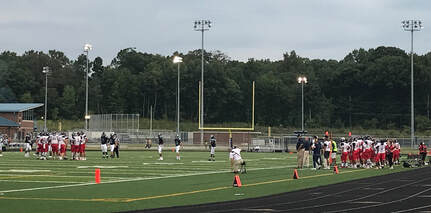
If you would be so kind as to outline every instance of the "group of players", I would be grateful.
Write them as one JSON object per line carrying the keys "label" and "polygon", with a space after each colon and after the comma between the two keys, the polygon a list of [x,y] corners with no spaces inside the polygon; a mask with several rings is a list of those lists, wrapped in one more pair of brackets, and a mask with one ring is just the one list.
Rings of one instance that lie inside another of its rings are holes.
{"label": "group of players", "polygon": [[[180,154],[180,149],[184,148],[180,137],[178,136],[180,135],[176,135],[174,141],[175,144],[176,160],[180,160],[181,159]],[[210,156],[208,160],[209,161],[215,161],[215,155],[216,139],[214,135],[211,135],[210,138]],[[159,160],[163,160],[163,156],[162,154],[164,142],[163,136],[160,132],[158,135],[158,146]],[[146,146],[144,147],[149,148],[151,147],[151,140],[147,140]],[[104,148],[104,147],[102,142],[102,153]]]}
{"label": "group of players", "polygon": [[341,138],[340,142],[341,156],[341,167],[361,168],[372,168],[374,167],[380,169],[387,165],[392,169],[394,164],[399,164],[400,153],[401,149],[399,144],[396,139],[375,139],[369,136],[365,137],[350,138],[348,141],[344,138]]}
{"label": "group of players", "polygon": [[34,155],[39,159],[44,160],[51,159],[68,160],[66,151],[69,145],[71,153],[70,160],[86,160],[85,150],[88,139],[83,132],[78,132],[72,133],[72,137],[68,137],[65,133],[52,132],[50,133],[46,132],[42,132],[37,135],[35,141],[33,141],[31,135],[27,134],[25,138],[25,157],[30,157],[30,151],[31,153],[33,143],[36,143],[36,152]]}

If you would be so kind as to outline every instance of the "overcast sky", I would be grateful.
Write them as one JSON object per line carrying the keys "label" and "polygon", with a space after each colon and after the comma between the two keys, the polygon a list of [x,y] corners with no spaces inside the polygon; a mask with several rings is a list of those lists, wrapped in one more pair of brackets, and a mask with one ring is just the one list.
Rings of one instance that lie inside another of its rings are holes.
{"label": "overcast sky", "polygon": [[201,47],[201,34],[193,29],[193,21],[199,19],[210,19],[213,23],[212,28],[205,33],[205,48],[211,50],[220,50],[235,60],[245,61],[249,58],[279,60],[285,52],[296,51],[298,55],[310,58],[333,59],[339,60],[354,49],[363,48],[367,49],[379,46],[394,46],[410,51],[410,34],[402,30],[401,23],[402,19],[421,19],[425,28],[415,34],[415,53],[423,54],[431,51],[431,1],[427,0],[247,0],[180,0],[174,1],[158,0],[0,0],[0,51],[10,50],[19,54],[32,49],[46,52],[52,49],[63,51],[71,59],[75,59],[81,54],[84,43],[91,43],[94,47],[90,57],[101,56],[108,65],[120,49],[135,47],[138,51],[166,55],[171,55],[174,51],[187,52]]}

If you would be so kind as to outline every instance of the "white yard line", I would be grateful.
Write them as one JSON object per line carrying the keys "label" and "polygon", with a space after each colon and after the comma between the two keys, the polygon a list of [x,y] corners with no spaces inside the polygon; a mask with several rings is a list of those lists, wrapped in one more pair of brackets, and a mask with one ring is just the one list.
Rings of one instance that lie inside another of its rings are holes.
{"label": "white yard line", "polygon": [[[207,172],[194,173],[175,175],[171,175],[159,177],[136,178],[135,178],[120,180],[115,180],[111,181],[101,182],[101,184],[117,183],[126,182],[139,181],[148,180],[163,179],[181,177],[195,176],[202,175],[215,174],[228,173],[232,172],[229,170],[221,170],[217,171]],[[57,186],[40,187],[32,188],[20,189],[10,190],[0,191],[0,193],[22,192],[25,191],[32,191],[48,189],[64,188],[80,186],[84,186],[93,185],[97,183],[82,183],[80,184],[63,185]],[[250,171],[265,170],[272,169],[279,169],[288,168],[292,166],[276,166],[278,167],[256,168],[251,168],[247,170]],[[103,175],[102,178],[104,178]]]}
{"label": "white yard line", "polygon": [[55,183],[72,184],[87,183],[89,182],[73,182],[57,181],[35,181],[27,180],[29,181],[23,180],[1,180],[0,178],[0,182],[9,182],[26,183]]}
{"label": "white yard line", "polygon": [[[36,175],[18,174],[0,174],[0,179],[5,176],[8,177],[12,176],[23,177],[52,177],[73,178],[94,178],[94,176],[67,176],[61,175],[63,176],[57,175]],[[126,179],[130,179],[130,177],[115,177],[105,176],[102,178],[111,178]]]}

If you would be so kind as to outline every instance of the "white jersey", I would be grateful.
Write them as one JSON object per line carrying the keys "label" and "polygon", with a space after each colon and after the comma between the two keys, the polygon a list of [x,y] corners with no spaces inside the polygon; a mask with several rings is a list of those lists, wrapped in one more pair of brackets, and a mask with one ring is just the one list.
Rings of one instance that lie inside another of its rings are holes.
{"label": "white jersey", "polygon": [[242,158],[240,153],[241,151],[242,150],[238,148],[234,148],[234,150],[233,148],[229,155],[229,158],[235,160],[241,160]]}
{"label": "white jersey", "polygon": [[348,143],[344,142],[342,144],[341,142],[341,147],[339,148],[341,148],[343,153],[348,152],[349,152],[350,148],[350,145]]}
{"label": "white jersey", "polygon": [[80,145],[81,141],[81,137],[79,136],[75,136],[74,141],[74,145]]}
{"label": "white jersey", "polygon": [[56,135],[52,136],[51,137],[51,143],[54,144],[58,144],[58,136]]}
{"label": "white jersey", "polygon": [[387,151],[385,149],[386,145],[384,144],[378,143],[378,153],[381,154],[385,153]]}
{"label": "white jersey", "polygon": [[354,151],[359,151],[361,149],[361,145],[360,145],[359,141],[354,141],[352,142],[353,150]]}
{"label": "white jersey", "polygon": [[372,141],[370,140],[365,140],[365,142],[363,144],[363,149],[366,150],[367,150],[371,148]]}
{"label": "white jersey", "polygon": [[59,134],[58,139],[60,145],[64,145],[65,144],[64,139],[65,139],[61,134],[60,136]]}
{"label": "white jersey", "polygon": [[324,141],[324,145],[325,149],[324,151],[329,151],[327,152],[331,151],[330,146],[331,142],[329,141]]}
{"label": "white jersey", "polygon": [[357,145],[359,150],[363,150],[364,142],[364,141],[360,139],[358,140],[357,141]]}
{"label": "white jersey", "polygon": [[47,144],[48,142],[48,136],[42,136],[41,139],[41,143],[43,144]]}
{"label": "white jersey", "polygon": [[87,139],[88,138],[84,135],[82,136],[81,137],[81,144],[85,144]]}

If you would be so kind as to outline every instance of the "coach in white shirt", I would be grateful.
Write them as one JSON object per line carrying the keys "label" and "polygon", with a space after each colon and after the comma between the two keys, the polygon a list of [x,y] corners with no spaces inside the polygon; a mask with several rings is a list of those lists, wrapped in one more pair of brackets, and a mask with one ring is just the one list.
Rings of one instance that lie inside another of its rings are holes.
{"label": "coach in white shirt", "polygon": [[241,149],[240,149],[235,146],[234,147],[231,151],[229,155],[230,160],[232,169],[234,173],[238,173],[240,171],[241,165],[243,162],[243,160],[240,153],[241,151]]}

